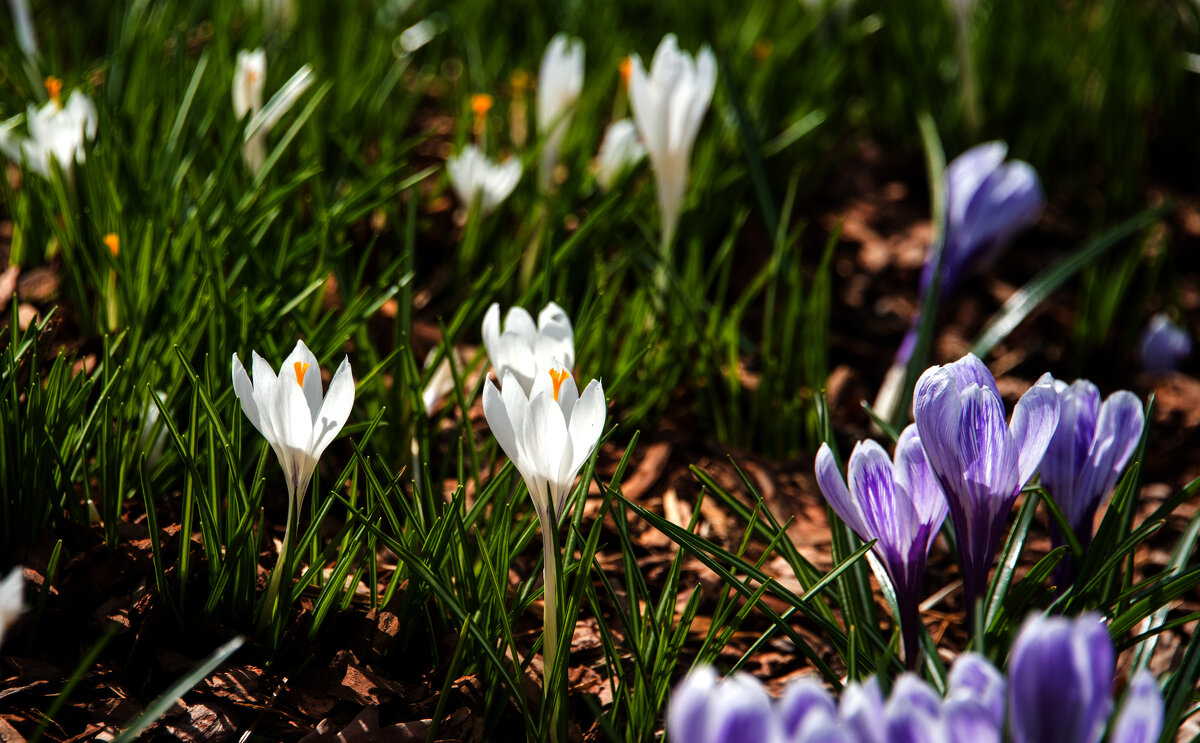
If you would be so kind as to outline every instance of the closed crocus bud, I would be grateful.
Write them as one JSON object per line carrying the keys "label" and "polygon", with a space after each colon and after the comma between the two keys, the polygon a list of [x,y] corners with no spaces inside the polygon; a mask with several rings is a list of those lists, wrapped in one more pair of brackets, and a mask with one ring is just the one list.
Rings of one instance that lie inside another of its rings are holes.
{"label": "closed crocus bud", "polygon": [[878,743],[948,743],[948,735],[942,715],[942,699],[928,684],[912,673],[905,673],[897,679],[884,710],[886,737]]}
{"label": "closed crocus bud", "polygon": [[469,143],[456,155],[447,160],[446,167],[450,182],[462,204],[470,210],[478,202],[482,217],[488,215],[511,194],[520,180],[522,164],[514,157],[500,164],[487,158],[479,148]]}
{"label": "closed crocus bud", "polygon": [[2,644],[6,632],[25,610],[24,593],[24,576],[22,566],[17,566],[11,570],[0,584],[0,644]]}
{"label": "closed crocus bud", "polygon": [[[1060,402],[1061,418],[1041,464],[1041,481],[1065,515],[1075,536],[1085,549],[1091,543],[1093,518],[1105,496],[1111,491],[1137,445],[1144,427],[1144,415],[1141,401],[1131,392],[1118,390],[1101,403],[1098,389],[1088,380],[1077,380],[1069,386],[1060,380],[1055,383]],[[1062,561],[1056,574],[1061,586],[1072,578],[1070,562]],[[1052,527],[1055,545],[1064,542],[1056,527]]]}
{"label": "closed crocus bud", "polygon": [[707,666],[694,669],[679,685],[672,694],[667,713],[667,740],[671,743],[781,743],[779,724],[770,698],[757,680],[747,674],[739,673],[720,681],[715,671]]}
{"label": "closed crocus bud", "polygon": [[1141,366],[1144,371],[1152,373],[1161,373],[1175,370],[1180,362],[1187,358],[1191,351],[1191,342],[1186,329],[1172,323],[1168,316],[1160,313],[1152,318],[1141,338],[1139,346],[1139,357]]}
{"label": "closed crocus bud", "polygon": [[844,688],[839,706],[839,718],[843,727],[849,734],[851,740],[857,740],[866,743],[886,743],[886,721],[884,713],[884,697],[876,679],[872,677],[863,683],[852,682]]}
{"label": "closed crocus bud", "polygon": [[787,741],[799,741],[818,736],[823,731],[837,726],[837,707],[829,692],[819,681],[809,676],[805,676],[788,684],[779,702],[777,709],[783,733]]}
{"label": "closed crocus bud", "polygon": [[[1007,144],[997,141],[974,147],[956,158],[945,170],[946,220],[942,258],[942,294],[949,293],[962,277],[994,260],[1016,235],[1036,223],[1045,205],[1045,198],[1037,173],[1028,163],[1017,160],[1005,162]],[[934,268],[928,259],[922,275],[922,288],[930,285]]]}
{"label": "closed crocus bud", "polygon": [[816,459],[816,476],[821,490],[834,512],[865,541],[877,540],[874,550],[884,565],[895,589],[907,662],[910,669],[916,667],[919,648],[919,602],[928,552],[947,514],[946,498],[926,458],[916,427],[910,424],[903,432],[897,444],[894,463],[876,442],[870,440],[857,443],[849,461],[849,489],[842,479],[828,445],[822,444]]}
{"label": "closed crocus bud", "polygon": [[506,372],[510,372],[528,397],[536,380],[551,369],[564,368],[568,370],[573,369],[575,353],[572,324],[565,311],[554,302],[548,302],[539,313],[536,325],[531,315],[524,308],[513,306],[507,313],[502,327],[500,320],[500,306],[494,302],[485,313],[481,330],[482,339],[493,370],[498,380],[503,379]]}
{"label": "closed crocus bud", "polygon": [[970,353],[954,363],[930,368],[918,380],[914,394],[914,418],[929,462],[946,495],[956,536],[968,615],[973,618],[975,601],[984,595],[989,567],[1000,540],[1007,516],[1019,492],[1037,470],[1060,418],[1059,402],[1051,375],[1045,374],[1017,403],[1010,423],[1006,423],[1004,405],[989,369],[976,357]]}
{"label": "closed crocus bud", "polygon": [[661,216],[662,243],[665,251],[672,243],[688,181],[692,148],[715,89],[716,61],[708,46],[702,48],[694,61],[690,54],[679,50],[676,36],[669,34],[662,39],[647,74],[639,56],[633,55],[630,82],[630,101],[636,123],[654,170]]}
{"label": "closed crocus bud", "polygon": [[1098,614],[1086,614],[1077,618],[1034,616],[1025,622],[1014,644],[1009,665],[1009,701],[1011,737],[1014,743],[1096,743],[1101,739],[1112,705],[1111,690],[1114,674],[1114,648],[1105,625]]}
{"label": "closed crocus bud", "polygon": [[1110,743],[1153,743],[1159,739],[1163,723],[1163,697],[1155,678],[1148,670],[1142,669],[1135,673],[1131,681],[1121,710],[1115,720],[1110,738]]}
{"label": "closed crocus bud", "polygon": [[631,169],[646,156],[646,152],[638,138],[636,127],[631,119],[620,119],[609,124],[596,159],[596,178],[601,190],[610,191],[621,176]]}
{"label": "closed crocus bud", "polygon": [[552,39],[543,56],[539,72],[537,96],[537,122],[539,132],[544,139],[539,177],[539,185],[543,192],[550,190],[553,171],[558,161],[559,152],[572,118],[575,106],[582,90],[584,74],[584,46],[582,40],[570,38],[565,34],[558,34]]}

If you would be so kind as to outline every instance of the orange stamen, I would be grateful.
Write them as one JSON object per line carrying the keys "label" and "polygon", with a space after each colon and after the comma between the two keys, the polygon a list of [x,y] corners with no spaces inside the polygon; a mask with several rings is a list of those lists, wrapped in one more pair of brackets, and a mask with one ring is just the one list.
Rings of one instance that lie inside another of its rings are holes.
{"label": "orange stamen", "polygon": [[632,57],[625,57],[620,64],[620,74],[623,82],[627,87],[629,84],[632,72]]}
{"label": "orange stamen", "polygon": [[115,233],[107,233],[103,239],[104,242],[111,252],[112,256],[116,257],[118,254],[120,245],[119,236]]}
{"label": "orange stamen", "polygon": [[765,38],[755,42],[753,49],[753,55],[756,61],[761,63],[770,57],[773,51],[773,41]]}
{"label": "orange stamen", "polygon": [[549,373],[553,381],[553,393],[555,401],[558,402],[560,390],[562,384],[570,375],[570,373],[564,369],[562,370],[551,369]]}
{"label": "orange stamen", "polygon": [[44,85],[51,100],[57,104],[61,104],[61,93],[63,85],[62,81],[56,77],[52,76],[48,76],[44,81]]}
{"label": "orange stamen", "polygon": [[477,117],[484,117],[489,111],[493,104],[493,97],[487,94],[476,94],[471,97],[470,104],[472,110]]}
{"label": "orange stamen", "polygon": [[518,69],[511,74],[510,79],[511,86],[518,95],[526,90],[529,86],[529,76],[524,70]]}
{"label": "orange stamen", "polygon": [[297,381],[298,384],[303,388],[303,379],[306,372],[310,365],[310,364],[298,361],[294,363],[294,369]]}

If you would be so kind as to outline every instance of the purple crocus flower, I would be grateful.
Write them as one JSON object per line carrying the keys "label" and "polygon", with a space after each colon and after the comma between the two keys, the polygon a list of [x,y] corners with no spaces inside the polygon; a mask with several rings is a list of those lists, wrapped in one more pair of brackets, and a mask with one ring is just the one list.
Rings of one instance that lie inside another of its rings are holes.
{"label": "purple crocus flower", "polygon": [[[1045,197],[1037,173],[1028,163],[1019,160],[1005,161],[1008,146],[999,140],[972,147],[952,161],[945,172],[946,217],[941,261],[942,269],[940,296],[947,297],[962,278],[994,260],[1018,234],[1036,223],[1045,205]],[[897,364],[906,364],[915,346],[921,320],[919,310],[914,318],[897,354]],[[929,250],[922,272],[919,289],[920,303],[922,307],[937,269],[934,252]]]}
{"label": "purple crocus flower", "polygon": [[[1058,425],[1041,464],[1041,481],[1063,512],[1074,534],[1085,550],[1090,545],[1095,514],[1105,495],[1112,489],[1137,445],[1144,427],[1144,415],[1141,401],[1132,393],[1124,390],[1113,393],[1101,404],[1098,388],[1087,380],[1077,380],[1069,386],[1063,381],[1055,381],[1061,409]],[[1073,570],[1068,560],[1063,560],[1055,574],[1059,585],[1063,586],[1073,578]],[[1052,525],[1052,537],[1055,546],[1064,543],[1056,525]]]}
{"label": "purple crocus flower", "polygon": [[1163,723],[1163,696],[1154,677],[1147,669],[1143,669],[1134,674],[1129,686],[1124,703],[1114,722],[1109,743],[1153,743],[1159,739]]}
{"label": "purple crocus flower", "polygon": [[968,354],[954,363],[928,368],[917,382],[914,395],[914,417],[928,460],[946,495],[957,542],[969,623],[973,627],[975,601],[984,594],[989,566],[999,543],[1008,514],[1018,494],[1038,468],[1059,420],[1059,402],[1050,373],[1044,374],[1017,403],[1010,424],[1006,424],[1004,406],[991,373],[975,355]]}
{"label": "purple crocus flower", "polygon": [[1005,717],[1005,697],[1006,685],[1003,675],[981,655],[968,652],[958,656],[949,675],[947,692],[942,709],[942,716],[947,728],[948,737],[954,743],[1000,743]]}
{"label": "purple crocus flower", "polygon": [[667,718],[667,739],[673,743],[777,743],[782,740],[779,720],[770,697],[754,677],[740,673],[719,681],[716,671],[711,666],[701,666],[694,669],[676,688],[669,703]]}
{"label": "purple crocus flower", "polygon": [[870,440],[858,442],[849,459],[849,489],[843,480],[828,445],[823,444],[816,457],[816,475],[821,491],[836,514],[863,540],[877,540],[874,550],[882,562],[895,589],[908,668],[916,668],[918,653],[919,601],[928,552],[947,514],[946,498],[927,460],[916,426],[910,425],[903,432],[897,444],[894,464],[879,444]]}
{"label": "purple crocus flower", "polygon": [[1111,689],[1114,676],[1115,653],[1107,628],[1098,614],[1091,613],[1072,619],[1037,615],[1026,620],[1014,644],[1009,667],[1009,695],[1010,729],[1014,743],[1097,743],[1101,738],[1112,706]]}
{"label": "purple crocus flower", "polygon": [[1145,372],[1158,373],[1173,371],[1179,363],[1191,354],[1191,341],[1185,329],[1172,323],[1167,315],[1160,313],[1152,317],[1140,340],[1139,349],[1140,364]]}

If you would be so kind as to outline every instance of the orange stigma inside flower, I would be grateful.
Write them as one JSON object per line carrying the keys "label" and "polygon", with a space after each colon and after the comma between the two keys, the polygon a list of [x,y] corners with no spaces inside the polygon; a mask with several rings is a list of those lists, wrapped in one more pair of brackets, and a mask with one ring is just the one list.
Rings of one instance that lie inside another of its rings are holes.
{"label": "orange stigma inside flower", "polygon": [[105,244],[109,249],[111,253],[115,258],[118,254],[120,245],[119,236],[115,233],[109,233],[104,236],[103,240]]}
{"label": "orange stigma inside flower", "polygon": [[564,369],[560,370],[552,369],[549,373],[553,381],[553,393],[556,403],[559,399],[559,396],[562,383],[570,376],[570,373]]}
{"label": "orange stigma inside flower", "polygon": [[294,363],[294,370],[298,385],[303,387],[303,379],[306,372],[310,365],[310,364],[298,361]]}
{"label": "orange stigma inside flower", "polygon": [[61,93],[63,85],[61,80],[54,76],[50,76],[44,79],[44,85],[51,100],[56,104],[61,104]]}
{"label": "orange stigma inside flower", "polygon": [[625,57],[620,64],[620,73],[623,83],[628,87],[632,72],[632,57]]}

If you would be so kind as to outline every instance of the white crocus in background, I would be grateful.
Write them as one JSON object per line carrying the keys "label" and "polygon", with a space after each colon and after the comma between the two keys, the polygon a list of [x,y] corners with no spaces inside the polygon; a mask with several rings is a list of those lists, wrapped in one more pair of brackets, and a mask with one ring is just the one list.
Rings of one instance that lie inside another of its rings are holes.
{"label": "white crocus in background", "polygon": [[552,38],[541,61],[538,81],[537,100],[537,121],[539,132],[544,139],[539,177],[539,187],[545,192],[550,190],[553,171],[558,161],[559,152],[574,113],[574,109],[582,90],[584,74],[584,46],[582,41],[560,33]]}
{"label": "white crocus in background", "polygon": [[705,45],[694,60],[690,54],[679,50],[676,36],[668,34],[661,40],[647,75],[639,56],[633,54],[630,85],[630,101],[636,122],[655,174],[662,223],[661,230],[663,257],[667,257],[673,239],[688,181],[692,149],[702,121],[711,101],[716,81],[716,62],[711,50]]}
{"label": "white crocus in background", "polygon": [[482,336],[484,345],[497,379],[503,379],[506,372],[511,372],[527,397],[531,394],[536,379],[552,368],[573,368],[575,353],[572,324],[565,311],[554,302],[549,302],[539,313],[537,324],[524,308],[515,306],[509,309],[501,328],[499,304],[494,303],[488,308],[482,323]]}
{"label": "white crocus in background", "polygon": [[266,76],[266,57],[262,48],[251,52],[239,51],[236,65],[232,91],[234,112],[240,121],[249,113],[251,117],[245,127],[244,136],[243,157],[252,174],[257,174],[266,162],[266,138],[277,123],[295,104],[298,99],[312,84],[315,78],[310,65],[303,65],[264,106],[263,99]]}
{"label": "white crocus in background", "polygon": [[86,161],[85,142],[95,138],[97,131],[97,114],[92,101],[80,91],[73,91],[64,107],[61,102],[62,82],[52,76],[44,81],[51,100],[39,108],[29,105],[25,118],[29,136],[22,138],[14,133],[21,117],[13,117],[0,125],[0,151],[13,162],[22,162],[31,171],[48,180],[52,171],[51,161],[57,161],[69,178],[75,163],[82,163]]}
{"label": "white crocus in background", "polygon": [[19,48],[28,60],[33,61],[39,56],[38,47],[28,0],[9,0],[11,10],[13,18],[13,26]]}
{"label": "white crocus in background", "polygon": [[610,191],[617,180],[646,156],[646,151],[639,140],[634,122],[630,119],[620,119],[609,124],[607,128],[596,159],[596,178],[601,190]]}
{"label": "white crocus in background", "polygon": [[[567,499],[579,471],[597,445],[607,413],[601,381],[592,380],[580,395],[571,374],[564,368],[547,370],[538,376],[528,397],[512,371],[504,371],[500,391],[490,379],[486,381],[483,393],[484,413],[491,431],[524,480],[539,518],[544,544],[544,623],[543,658],[544,678],[550,678],[557,660],[558,625],[557,600],[558,520],[567,509]],[[553,682],[543,681],[547,691]]]}
{"label": "white crocus in background", "polygon": [[260,627],[271,614],[289,547],[294,516],[305,495],[320,456],[345,424],[354,401],[354,384],[348,357],[344,358],[332,379],[327,392],[322,396],[321,377],[317,360],[302,340],[298,340],[293,351],[285,360],[277,377],[270,365],[256,353],[252,354],[253,383],[235,352],[232,358],[232,377],[235,393],[246,416],[272,447],[284,472],[289,495],[288,514],[283,547],[270,582],[260,621]]}
{"label": "white crocus in background", "polygon": [[25,610],[24,593],[24,572],[22,566],[16,566],[8,574],[0,584],[0,643],[2,643],[7,630]]}
{"label": "white crocus in background", "polygon": [[472,209],[478,199],[481,216],[488,215],[513,192],[520,179],[522,167],[518,159],[512,158],[503,163],[496,163],[487,158],[479,148],[469,143],[456,155],[447,160],[446,167],[450,182],[460,200],[468,209]]}
{"label": "white crocus in background", "polygon": [[[233,108],[235,116],[240,121],[251,115],[257,114],[262,111],[266,76],[266,54],[262,48],[252,51],[240,50],[237,55],[232,92]],[[266,131],[261,131],[253,137],[247,136],[243,146],[243,158],[252,172],[257,172],[261,167],[266,157]]]}

